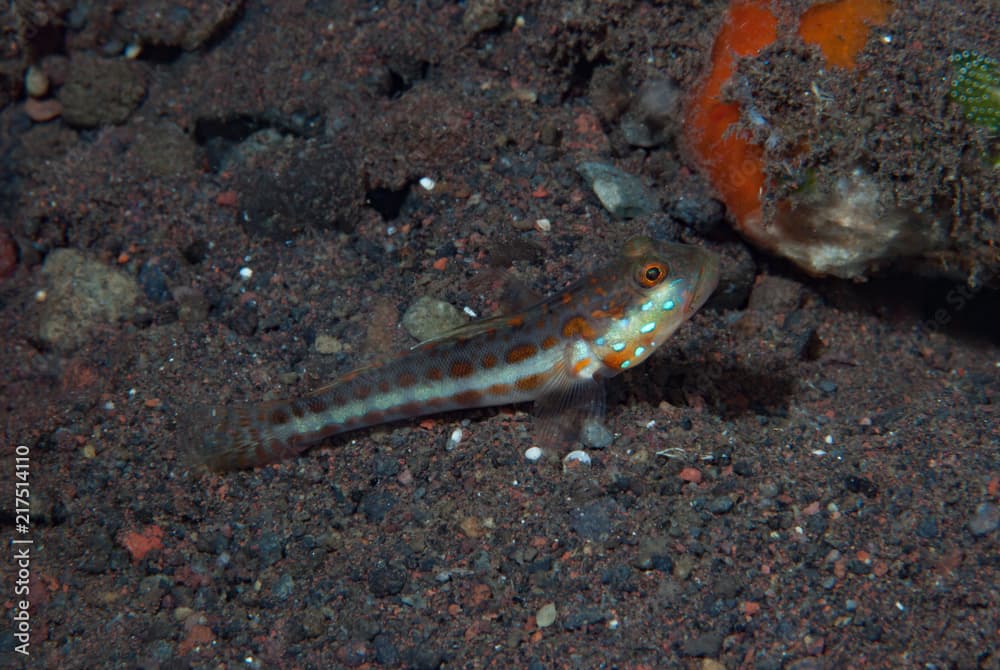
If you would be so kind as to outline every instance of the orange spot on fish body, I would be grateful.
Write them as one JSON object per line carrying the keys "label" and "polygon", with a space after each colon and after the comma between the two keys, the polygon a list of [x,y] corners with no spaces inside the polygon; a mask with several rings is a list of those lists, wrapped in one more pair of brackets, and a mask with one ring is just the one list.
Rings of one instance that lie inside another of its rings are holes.
{"label": "orange spot on fish body", "polygon": [[481,363],[484,369],[491,369],[496,366],[498,360],[496,356],[492,353],[488,353],[483,356]]}
{"label": "orange spot on fish body", "polygon": [[413,416],[419,414],[422,408],[421,404],[415,401],[410,401],[399,406],[396,410],[399,413],[405,416]]}
{"label": "orange spot on fish body", "polygon": [[481,401],[482,397],[481,393],[475,390],[467,390],[455,394],[450,398],[455,404],[466,406],[476,405]]}
{"label": "orange spot on fish body", "polygon": [[474,371],[472,364],[466,360],[460,360],[452,363],[450,370],[450,376],[454,378],[463,378],[472,375]]}
{"label": "orange spot on fish body", "polygon": [[596,333],[587,321],[581,317],[574,317],[564,322],[562,330],[562,335],[567,338],[571,338],[579,336],[586,340],[591,340],[596,337]]}
{"label": "orange spot on fish body", "polygon": [[576,362],[573,367],[573,374],[578,375],[592,363],[592,359],[588,357]]}
{"label": "orange spot on fish body", "polygon": [[544,338],[541,343],[542,349],[547,350],[553,348],[559,344],[560,340],[554,336],[550,335]]}
{"label": "orange spot on fish body", "polygon": [[533,374],[520,378],[515,382],[515,386],[518,390],[525,391],[529,391],[537,389],[544,383],[546,376],[542,374]]}
{"label": "orange spot on fish body", "polygon": [[373,425],[384,422],[385,412],[378,410],[373,410],[364,414],[361,418],[362,423],[369,425]]}
{"label": "orange spot on fish body", "polygon": [[621,306],[613,306],[608,310],[598,309],[591,311],[590,316],[595,319],[620,319],[624,317],[624,308]]}
{"label": "orange spot on fish body", "polygon": [[519,363],[532,357],[536,354],[538,350],[537,347],[531,344],[523,344],[515,347],[508,351],[505,357],[505,359],[508,363],[513,364]]}

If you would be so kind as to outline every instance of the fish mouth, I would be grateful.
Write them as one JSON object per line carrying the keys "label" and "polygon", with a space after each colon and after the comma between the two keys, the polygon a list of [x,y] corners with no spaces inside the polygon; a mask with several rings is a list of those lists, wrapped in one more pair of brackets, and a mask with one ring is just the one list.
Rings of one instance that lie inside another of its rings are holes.
{"label": "fish mouth", "polygon": [[713,253],[705,251],[705,257],[701,264],[685,307],[685,312],[688,317],[701,308],[717,287],[719,279],[719,257]]}

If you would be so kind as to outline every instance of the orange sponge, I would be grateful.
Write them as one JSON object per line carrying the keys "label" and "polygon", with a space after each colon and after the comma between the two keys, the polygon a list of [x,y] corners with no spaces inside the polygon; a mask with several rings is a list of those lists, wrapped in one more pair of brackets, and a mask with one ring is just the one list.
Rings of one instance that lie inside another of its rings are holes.
{"label": "orange sponge", "polygon": [[865,45],[871,27],[875,25],[884,25],[892,9],[892,3],[885,0],[836,0],[838,1],[816,5],[805,11],[800,18],[799,33],[804,42],[819,46],[829,64],[848,69],[854,69],[858,55]]}
{"label": "orange sponge", "polygon": [[730,6],[712,50],[712,64],[708,75],[696,90],[686,115],[686,126],[691,147],[733,216],[739,221],[745,221],[760,213],[760,194],[764,185],[763,154],[761,148],[744,137],[730,131],[730,127],[739,120],[740,112],[737,104],[722,101],[721,90],[733,74],[736,58],[753,55],[776,40],[778,20],[768,7],[770,3],[753,0],[735,0]]}
{"label": "orange sponge", "polygon": [[[779,20],[771,8],[773,3],[765,0],[732,0],[712,50],[712,61],[707,75],[695,90],[687,108],[685,122],[688,146],[722,198],[732,216],[744,232],[752,235],[753,229],[761,226],[761,195],[766,190],[763,149],[733,130],[739,120],[741,111],[737,103],[723,102],[721,91],[733,74],[737,58],[755,55],[778,39]],[[812,6],[800,16],[798,32],[803,41],[819,46],[829,64],[848,69],[855,67],[857,57],[864,46],[871,26],[885,24],[893,4],[887,0],[836,0]]]}

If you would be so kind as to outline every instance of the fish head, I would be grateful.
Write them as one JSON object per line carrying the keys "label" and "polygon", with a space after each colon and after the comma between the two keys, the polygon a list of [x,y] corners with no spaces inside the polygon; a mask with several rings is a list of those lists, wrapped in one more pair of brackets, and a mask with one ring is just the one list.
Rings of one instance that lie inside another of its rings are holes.
{"label": "fish head", "polygon": [[702,307],[717,286],[719,278],[719,256],[713,252],[698,246],[657,241],[647,237],[636,237],[625,243],[619,259],[598,276],[598,282],[606,285],[602,305],[591,305],[595,335],[590,343],[592,349],[612,374],[634,366],[643,361],[687,320]]}

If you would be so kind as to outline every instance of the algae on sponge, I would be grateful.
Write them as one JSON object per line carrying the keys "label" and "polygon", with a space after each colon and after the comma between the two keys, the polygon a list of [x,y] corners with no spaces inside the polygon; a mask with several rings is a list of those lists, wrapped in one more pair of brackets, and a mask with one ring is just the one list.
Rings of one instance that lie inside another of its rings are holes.
{"label": "algae on sponge", "polygon": [[955,69],[955,77],[951,84],[950,96],[962,109],[966,119],[972,123],[986,128],[994,132],[1000,132],[1000,73],[997,66],[997,60],[974,51],[961,51],[952,55],[950,59]]}

